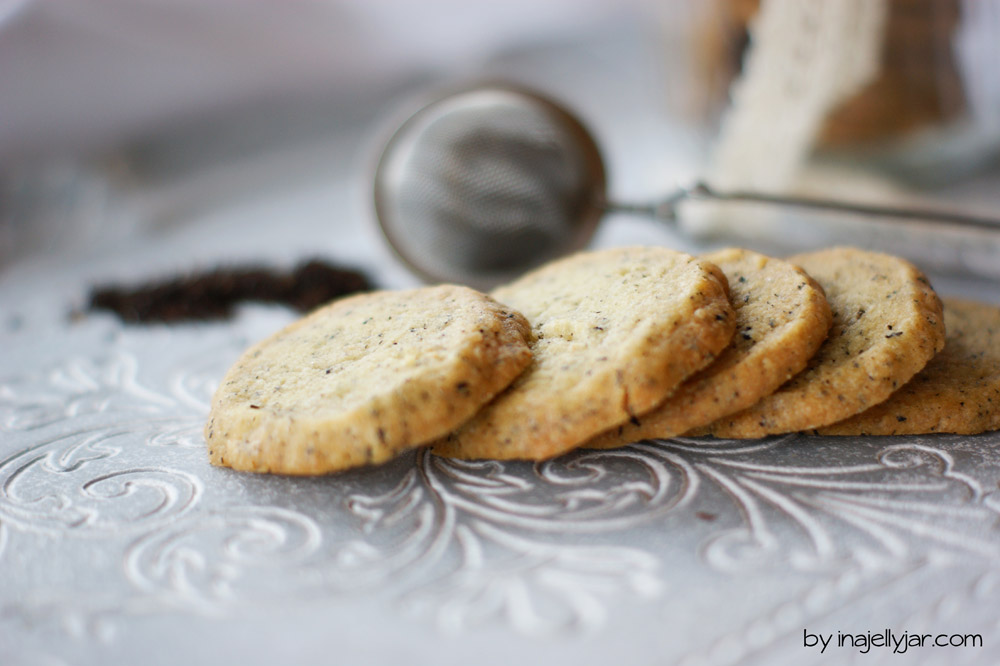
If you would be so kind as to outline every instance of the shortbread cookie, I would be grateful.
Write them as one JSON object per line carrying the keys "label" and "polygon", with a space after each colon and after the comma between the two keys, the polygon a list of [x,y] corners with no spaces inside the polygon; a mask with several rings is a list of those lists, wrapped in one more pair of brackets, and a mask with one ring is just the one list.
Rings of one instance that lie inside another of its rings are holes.
{"label": "shortbread cookie", "polygon": [[213,399],[210,418],[204,430],[212,463],[242,470],[291,474],[317,474],[388,460],[403,450],[440,438],[461,424],[514,379],[530,363],[530,327],[522,315],[480,293],[464,287],[446,285],[398,292],[376,292],[336,301],[293,324],[247,351],[228,372]]}
{"label": "shortbread cookie", "polygon": [[731,343],[712,364],[683,383],[674,395],[648,413],[598,436],[585,445],[591,448],[613,448],[643,439],[676,436],[753,405],[803,369],[824,340],[831,325],[831,311],[821,287],[801,269],[787,262],[770,258],[747,250],[727,249],[702,257],[722,269],[729,281],[731,302],[736,313],[736,332]]}
{"label": "shortbread cookie", "polygon": [[728,300],[725,276],[715,266],[687,255],[662,248],[626,248],[580,254],[548,265],[493,293],[495,297],[527,315],[536,337],[533,362],[516,382],[449,438],[437,444],[434,452],[452,457],[543,460],[573,449],[597,434],[648,411],[664,400],[685,378],[711,361],[729,342],[735,327],[734,314]]}
{"label": "shortbread cookie", "polygon": [[850,419],[818,430],[819,435],[892,435],[942,433],[971,434],[1000,429],[1000,310],[997,306],[945,298],[944,316],[947,332],[946,346],[925,368],[887,400]]}
{"label": "shortbread cookie", "polygon": [[824,288],[833,313],[833,323],[826,341],[804,370],[772,394],[746,410],[722,419],[691,434],[709,434],[719,437],[750,438],[822,427],[847,418],[883,401],[924,367],[944,344],[944,325],[940,301],[925,276],[910,263],[900,258],[853,248],[835,248],[793,257],[787,260],[800,266]]}

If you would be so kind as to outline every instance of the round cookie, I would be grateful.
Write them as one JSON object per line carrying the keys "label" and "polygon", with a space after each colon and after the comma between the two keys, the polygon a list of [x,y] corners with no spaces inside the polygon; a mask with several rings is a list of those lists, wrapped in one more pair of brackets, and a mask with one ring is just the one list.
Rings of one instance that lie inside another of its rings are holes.
{"label": "round cookie", "polygon": [[586,447],[603,449],[623,446],[642,439],[677,436],[752,405],[803,369],[824,340],[831,325],[831,311],[821,287],[801,269],[787,262],[742,249],[726,249],[702,257],[722,269],[729,281],[731,302],[736,314],[736,332],[731,343],[713,363],[687,380],[665,402],[639,418],[606,432],[587,442]]}
{"label": "round cookie", "polygon": [[534,360],[527,370],[507,389],[456,432],[434,446],[435,453],[452,457],[543,460],[571,450],[601,432],[649,410],[665,399],[688,376],[710,362],[730,341],[735,324],[724,275],[713,264],[663,248],[639,247],[583,253],[547,265],[492,293],[495,297],[524,313],[532,324]]}
{"label": "round cookie", "polygon": [[833,313],[833,323],[826,340],[804,370],[772,394],[744,411],[723,418],[690,434],[709,434],[717,437],[750,438],[817,428],[845,419],[887,399],[895,390],[923,368],[944,344],[944,326],[940,301],[924,275],[911,264],[900,258],[853,248],[834,248],[791,257],[787,260],[800,266],[823,287]]}
{"label": "round cookie", "polygon": [[895,435],[940,433],[973,434],[1000,429],[1000,310],[997,306],[945,298],[944,315],[947,335],[945,347],[925,368],[887,400],[849,419],[818,430],[817,435]]}
{"label": "round cookie", "polygon": [[317,474],[389,460],[401,451],[437,439],[457,427],[520,374],[530,361],[530,326],[522,315],[478,292],[464,287],[446,285],[405,291],[369,293],[333,302],[249,349],[228,372],[215,395],[205,431],[211,463],[243,470],[292,474]]}

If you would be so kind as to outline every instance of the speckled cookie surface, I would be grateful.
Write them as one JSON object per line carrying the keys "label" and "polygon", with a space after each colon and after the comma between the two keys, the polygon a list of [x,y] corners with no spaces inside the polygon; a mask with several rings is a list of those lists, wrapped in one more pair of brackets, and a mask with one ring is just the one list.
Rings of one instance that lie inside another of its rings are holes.
{"label": "speckled cookie surface", "polygon": [[692,434],[709,434],[719,437],[750,438],[817,428],[845,419],[883,401],[924,367],[944,345],[945,334],[941,303],[924,275],[909,262],[892,256],[851,248],[835,248],[791,257],[788,261],[800,266],[823,287],[833,313],[833,323],[827,338],[806,369],[770,395],[746,410],[724,418]]}
{"label": "speckled cookie surface", "polygon": [[819,430],[820,435],[898,435],[940,433],[973,434],[1000,429],[1000,310],[997,306],[945,298],[944,313],[947,332],[945,347],[923,370],[884,402],[852,418]]}
{"label": "speckled cookie surface", "polygon": [[227,373],[214,397],[205,432],[211,463],[243,470],[292,474],[319,474],[387,460],[402,451],[440,437],[458,426],[513,380],[530,363],[530,327],[522,315],[469,288],[446,285],[398,292],[377,292],[336,301],[288,327],[248,350]]}
{"label": "speckled cookie surface", "polygon": [[613,448],[647,438],[676,436],[748,407],[772,392],[802,369],[824,341],[831,324],[831,311],[821,287],[801,269],[787,262],[746,250],[727,249],[702,257],[722,269],[729,281],[730,297],[736,316],[736,332],[731,343],[712,364],[683,383],[674,395],[648,413],[596,437],[585,445],[591,448]]}
{"label": "speckled cookie surface", "polygon": [[535,357],[527,370],[505,391],[450,437],[436,444],[434,452],[451,457],[543,460],[571,450],[601,432],[649,410],[665,399],[688,376],[710,362],[730,341],[735,324],[724,275],[713,265],[690,256],[662,248],[624,248],[579,254],[546,266],[492,293],[496,298],[525,313],[537,338],[531,347]]}

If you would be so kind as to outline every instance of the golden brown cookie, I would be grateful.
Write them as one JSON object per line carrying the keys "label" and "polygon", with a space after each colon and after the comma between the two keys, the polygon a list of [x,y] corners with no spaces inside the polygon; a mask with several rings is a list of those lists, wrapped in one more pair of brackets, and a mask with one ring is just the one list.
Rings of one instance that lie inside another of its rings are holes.
{"label": "golden brown cookie", "polygon": [[712,364],[683,383],[677,391],[662,404],[637,419],[606,432],[586,443],[588,448],[613,448],[646,438],[677,436],[754,404],[803,369],[824,340],[831,325],[831,311],[821,287],[801,269],[787,262],[740,249],[727,249],[702,257],[722,269],[729,281],[731,302],[736,313],[736,332],[731,343]]}
{"label": "golden brown cookie", "polygon": [[530,363],[530,327],[522,315],[480,293],[464,287],[446,285],[398,292],[374,292],[337,301],[309,315],[248,350],[228,372],[214,397],[205,432],[211,463],[243,470],[292,474],[318,474],[388,460],[403,450],[424,444],[452,431],[513,380]]}
{"label": "golden brown cookie", "polygon": [[924,367],[944,344],[944,325],[940,301],[924,275],[911,264],[900,258],[853,248],[835,248],[791,257],[788,261],[799,265],[823,287],[833,313],[833,323],[826,341],[804,370],[772,394],[746,410],[724,418],[692,434],[710,434],[717,437],[750,438],[817,428],[845,419],[883,401]]}
{"label": "golden brown cookie", "polygon": [[449,438],[435,445],[435,452],[450,457],[543,460],[571,450],[600,432],[650,410],[667,397],[688,376],[708,363],[728,344],[734,329],[734,315],[728,300],[725,277],[717,267],[690,256],[662,248],[626,248],[579,254],[547,265],[492,294],[527,315],[537,340],[532,345],[534,360],[527,370],[506,390]]}
{"label": "golden brown cookie", "polygon": [[1000,310],[997,306],[953,299],[944,299],[944,316],[947,332],[946,346],[925,368],[887,400],[849,419],[818,430],[819,435],[892,435],[942,433],[971,434],[1000,429]]}

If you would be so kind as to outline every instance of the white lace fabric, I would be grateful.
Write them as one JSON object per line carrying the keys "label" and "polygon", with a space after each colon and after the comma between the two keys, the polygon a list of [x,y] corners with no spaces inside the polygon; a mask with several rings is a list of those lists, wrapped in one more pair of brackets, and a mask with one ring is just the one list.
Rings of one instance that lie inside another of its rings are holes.
{"label": "white lace fabric", "polygon": [[744,58],[742,74],[731,87],[731,104],[724,117],[706,179],[720,189],[738,190],[783,191],[790,186],[808,154],[829,112],[876,77],[879,72],[883,30],[887,13],[886,0],[764,0],[750,27],[750,46]]}

